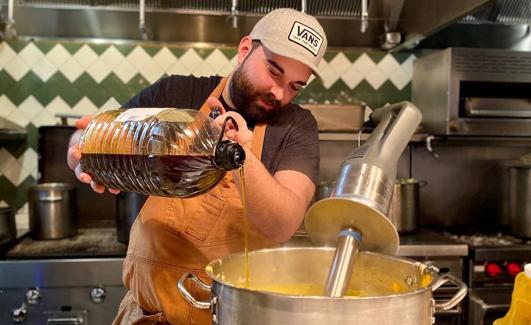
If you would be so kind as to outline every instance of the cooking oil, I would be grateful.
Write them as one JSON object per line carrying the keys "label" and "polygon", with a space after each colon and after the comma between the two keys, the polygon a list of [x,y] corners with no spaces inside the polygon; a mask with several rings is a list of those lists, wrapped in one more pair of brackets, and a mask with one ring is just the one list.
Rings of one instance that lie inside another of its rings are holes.
{"label": "cooking oil", "polygon": [[243,214],[244,236],[244,260],[245,282],[245,286],[250,288],[249,265],[249,256],[248,252],[249,240],[249,231],[248,212],[246,202],[245,178],[244,168],[243,164],[240,168],[240,179],[241,197],[243,209]]}
{"label": "cooking oil", "polygon": [[222,139],[223,131],[212,119],[199,111],[188,109],[156,108],[136,108],[132,109],[109,111],[96,115],[82,134],[79,146],[82,153],[80,164],[83,171],[89,174],[94,180],[108,188],[150,195],[186,198],[202,194],[216,185],[224,176],[227,171],[239,168],[245,159],[245,152],[239,144]]}
{"label": "cooking oil", "polygon": [[525,265],[524,272],[521,272],[516,276],[515,281],[510,308],[507,314],[502,318],[494,321],[493,325],[527,325],[531,324],[531,263]]}

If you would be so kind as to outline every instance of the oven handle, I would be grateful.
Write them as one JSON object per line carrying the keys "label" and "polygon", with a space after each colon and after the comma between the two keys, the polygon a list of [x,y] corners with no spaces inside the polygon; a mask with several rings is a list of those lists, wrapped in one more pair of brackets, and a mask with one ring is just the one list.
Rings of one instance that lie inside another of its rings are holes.
{"label": "oven handle", "polygon": [[438,302],[435,300],[434,308],[436,313],[442,311],[450,310],[463,300],[467,293],[468,289],[465,283],[458,278],[448,273],[447,273],[440,276],[437,280],[432,286],[432,292],[434,292],[444,284],[450,282],[458,286],[460,288],[453,297],[446,301]]}

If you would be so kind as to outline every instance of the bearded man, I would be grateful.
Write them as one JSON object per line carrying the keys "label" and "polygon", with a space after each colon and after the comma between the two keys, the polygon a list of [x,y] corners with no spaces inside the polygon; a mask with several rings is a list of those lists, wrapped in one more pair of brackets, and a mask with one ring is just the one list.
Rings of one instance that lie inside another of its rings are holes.
{"label": "bearded man", "polygon": [[[312,73],[317,74],[317,67],[326,49],[327,41],[322,27],[315,18],[292,9],[276,9],[259,20],[249,35],[242,38],[238,47],[238,64],[227,78],[213,77],[170,76],[145,89],[127,103],[123,107],[169,107],[198,109],[210,115],[212,107],[219,108],[222,114],[214,120],[220,125],[228,115],[236,120],[238,127],[233,126],[225,133],[228,139],[239,143],[246,150],[245,171],[246,197],[250,227],[249,250],[271,247],[288,240],[298,228],[311,201],[318,178],[319,156],[317,124],[310,112],[291,102],[307,83]],[[114,324],[211,324],[209,311],[192,308],[181,296],[175,282],[186,272],[192,272],[205,282],[210,282],[204,267],[212,260],[243,250],[243,212],[240,191],[240,176],[237,171],[228,173],[218,185],[206,194],[187,199],[149,197],[133,225],[123,271],[124,284],[128,291],[121,304]],[[105,190],[101,184],[94,183],[88,174],[82,172],[79,167],[80,154],[74,135],[69,152],[69,164],[81,181],[89,183],[97,193]],[[192,282],[188,289],[197,299],[206,301],[209,296]],[[83,130],[90,118],[79,120],[78,127]]]}

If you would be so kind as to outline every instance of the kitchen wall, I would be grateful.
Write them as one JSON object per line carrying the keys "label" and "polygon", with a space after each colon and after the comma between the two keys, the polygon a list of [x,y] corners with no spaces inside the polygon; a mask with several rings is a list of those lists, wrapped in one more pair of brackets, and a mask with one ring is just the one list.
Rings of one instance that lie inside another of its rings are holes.
{"label": "kitchen wall", "polygon": [[[117,108],[140,90],[166,75],[177,74],[203,76],[216,74],[227,75],[233,68],[236,62],[236,47],[188,47],[176,44],[170,44],[78,42],[63,40],[18,41],[0,42],[0,115],[26,128],[28,133],[27,140],[20,142],[0,142],[0,204],[7,204],[26,209],[26,189],[37,181],[37,131],[40,126],[57,124],[59,120],[53,116],[57,113],[92,114],[109,109]],[[295,100],[299,103],[352,103],[358,100],[365,101],[371,107],[376,108],[388,102],[393,102],[410,99],[410,81],[415,55],[408,53],[396,53],[388,54],[384,52],[356,50],[331,50],[326,53],[324,62],[319,67],[323,80],[313,79]]]}

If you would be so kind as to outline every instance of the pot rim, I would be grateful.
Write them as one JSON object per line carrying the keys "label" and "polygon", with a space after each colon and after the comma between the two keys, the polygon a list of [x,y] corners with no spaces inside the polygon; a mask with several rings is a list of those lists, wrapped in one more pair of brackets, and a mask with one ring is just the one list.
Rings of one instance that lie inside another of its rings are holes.
{"label": "pot rim", "polygon": [[71,183],[49,182],[51,183],[43,183],[35,184],[29,187],[28,190],[30,192],[34,191],[53,190],[70,190],[75,189],[75,185]]}
{"label": "pot rim", "polygon": [[[206,273],[213,281],[223,285],[231,287],[233,289],[241,290],[255,294],[287,298],[306,299],[312,300],[317,299],[346,300],[363,300],[396,298],[421,294],[427,290],[432,291],[432,285],[437,281],[440,276],[439,273],[432,271],[423,263],[406,258],[382,254],[366,251],[359,251],[365,254],[380,256],[396,260],[406,261],[426,267],[426,271],[432,274],[432,280],[428,286],[412,290],[405,293],[401,293],[378,296],[367,296],[361,297],[355,296],[333,297],[321,296],[299,295],[278,293],[273,291],[255,290],[235,285],[221,280],[212,273],[212,265],[227,259],[245,255],[245,253],[243,252],[232,254],[225,257],[216,259],[208,263],[205,269]],[[287,251],[306,250],[310,249],[326,251],[335,251],[335,248],[331,247],[283,247],[279,248],[269,248],[251,251],[249,252],[249,256],[255,255],[261,253],[266,253],[272,251]]]}

